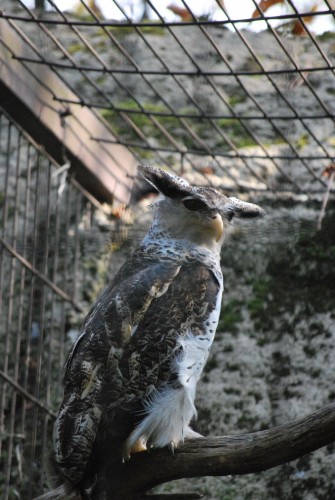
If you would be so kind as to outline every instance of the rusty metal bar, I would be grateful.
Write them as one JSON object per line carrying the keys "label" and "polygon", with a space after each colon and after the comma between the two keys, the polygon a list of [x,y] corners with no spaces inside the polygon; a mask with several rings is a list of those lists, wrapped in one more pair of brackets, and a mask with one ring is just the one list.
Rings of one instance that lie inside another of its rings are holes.
{"label": "rusty metal bar", "polygon": [[[21,394],[27,399],[33,403],[46,413],[51,416],[51,417],[56,418],[57,414],[51,410],[46,406],[38,399],[36,398],[28,392],[11,378],[2,370],[0,368],[0,377],[3,379],[14,388],[17,392]],[[24,436],[23,432],[21,435]]]}
{"label": "rusty metal bar", "polygon": [[19,261],[36,277],[49,287],[61,297],[66,301],[70,303],[78,312],[82,311],[81,306],[75,302],[73,298],[71,297],[45,276],[28,261],[21,255],[9,244],[0,236],[0,242],[7,251],[14,257]]}

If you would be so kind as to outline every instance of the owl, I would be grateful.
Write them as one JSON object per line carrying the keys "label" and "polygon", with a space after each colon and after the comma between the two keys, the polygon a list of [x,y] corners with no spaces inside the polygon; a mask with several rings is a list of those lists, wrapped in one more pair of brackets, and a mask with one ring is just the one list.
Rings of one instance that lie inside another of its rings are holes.
{"label": "owl", "polygon": [[220,258],[221,247],[234,217],[252,218],[264,215],[262,209],[256,205],[226,196],[214,188],[192,186],[181,178],[150,166],[140,166],[139,174],[160,193],[154,208],[153,222],[143,241],[121,268],[88,314],[67,360],[64,379],[64,397],[54,427],[53,437],[52,466],[56,489],[61,496],[72,491],[77,491],[85,498],[89,498],[99,470],[112,454],[119,460],[129,460],[131,455],[151,447],[169,447],[172,451],[185,439],[200,436],[190,426],[196,415],[195,398],[197,385],[209,354],[219,319],[223,286]]}

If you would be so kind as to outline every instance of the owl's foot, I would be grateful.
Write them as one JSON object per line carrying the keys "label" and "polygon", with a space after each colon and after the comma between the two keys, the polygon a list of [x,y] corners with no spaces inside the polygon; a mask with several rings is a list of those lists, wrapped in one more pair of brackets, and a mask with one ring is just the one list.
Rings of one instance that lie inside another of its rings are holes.
{"label": "owl's foot", "polygon": [[147,448],[146,444],[142,438],[140,438],[131,446],[129,446],[128,441],[128,439],[124,444],[122,450],[122,462],[124,463],[129,460],[130,460],[132,454],[142,452],[147,450]]}
{"label": "owl's foot", "polygon": [[[192,429],[188,426],[187,427],[184,432],[184,436],[181,442],[183,442],[185,438],[188,439],[193,439],[201,437],[203,437],[203,436]],[[172,455],[176,454],[175,453],[176,448],[177,448],[179,443],[172,440],[171,440],[169,444],[167,446]]]}

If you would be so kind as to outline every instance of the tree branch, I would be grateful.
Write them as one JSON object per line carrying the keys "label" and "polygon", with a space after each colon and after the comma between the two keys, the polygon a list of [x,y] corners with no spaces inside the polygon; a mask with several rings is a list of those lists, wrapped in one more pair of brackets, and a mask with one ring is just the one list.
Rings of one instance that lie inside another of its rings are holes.
{"label": "tree branch", "polygon": [[101,500],[105,498],[112,498],[116,500],[139,498],[152,488],[162,483],[177,479],[194,477],[211,476],[239,475],[263,471],[296,459],[335,441],[335,402],[305,417],[271,429],[243,435],[201,438],[188,440],[176,450],[174,456],[166,449],[158,449],[133,455],[129,462],[122,464],[111,461],[101,473],[96,487],[93,493],[94,500]]}

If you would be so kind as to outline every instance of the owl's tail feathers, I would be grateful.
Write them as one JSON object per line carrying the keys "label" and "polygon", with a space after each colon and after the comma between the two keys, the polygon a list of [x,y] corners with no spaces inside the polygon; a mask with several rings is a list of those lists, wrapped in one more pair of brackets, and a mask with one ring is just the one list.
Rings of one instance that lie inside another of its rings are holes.
{"label": "owl's tail feathers", "polygon": [[34,500],[77,500],[81,499],[81,495],[80,497],[76,492],[68,493],[66,493],[66,490],[65,485],[61,485],[54,489],[53,489],[46,493],[35,498]]}
{"label": "owl's tail feathers", "polygon": [[52,451],[46,461],[47,475],[48,480],[51,490],[33,499],[34,500],[81,500],[81,496],[75,488],[75,487],[68,482],[62,473],[59,466],[56,461]]}

